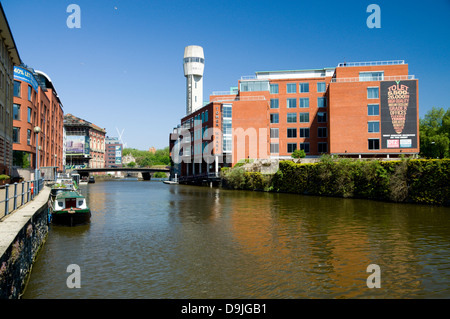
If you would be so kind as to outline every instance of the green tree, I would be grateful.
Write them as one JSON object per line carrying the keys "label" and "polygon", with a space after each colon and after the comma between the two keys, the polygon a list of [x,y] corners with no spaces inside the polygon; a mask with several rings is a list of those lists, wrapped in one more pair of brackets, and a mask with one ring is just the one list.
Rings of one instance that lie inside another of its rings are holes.
{"label": "green tree", "polygon": [[450,156],[449,147],[450,149],[450,108],[446,111],[442,108],[433,107],[431,110],[426,113],[423,119],[420,119],[420,152],[421,156],[431,158],[444,158]]}
{"label": "green tree", "polygon": [[306,154],[304,150],[296,149],[291,155],[292,158],[302,158],[306,157]]}

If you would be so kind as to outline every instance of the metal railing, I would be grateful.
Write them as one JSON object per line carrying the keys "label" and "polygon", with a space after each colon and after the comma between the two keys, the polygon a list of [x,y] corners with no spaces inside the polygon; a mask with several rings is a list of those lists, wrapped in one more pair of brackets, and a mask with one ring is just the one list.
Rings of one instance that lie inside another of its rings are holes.
{"label": "metal railing", "polygon": [[34,199],[39,193],[43,189],[44,183],[44,179],[40,179],[37,181],[24,181],[19,183],[9,184],[4,185],[0,187],[0,198],[3,200],[0,200],[0,219],[9,214],[10,214],[22,206]]}
{"label": "metal railing", "polygon": [[213,98],[212,97],[211,102],[217,102],[236,101],[262,101],[267,99],[263,96],[242,96],[238,97],[234,96],[227,97],[223,96],[225,97],[221,97]]}
{"label": "metal railing", "polygon": [[407,80],[411,80],[415,79],[415,75],[399,75],[397,76],[377,76],[370,78],[367,77],[363,78],[358,77],[348,78],[335,78],[331,79],[332,84],[333,83],[340,83],[355,82],[359,82],[380,81],[394,81]]}
{"label": "metal railing", "polygon": [[245,76],[241,76],[241,80],[252,80],[257,79],[256,75],[249,75]]}
{"label": "metal railing", "polygon": [[233,91],[213,91],[211,95],[237,95],[238,93],[239,92]]}
{"label": "metal railing", "polygon": [[378,61],[358,62],[346,62],[340,63],[339,62],[338,67],[344,67],[363,66],[368,66],[387,65],[396,65],[405,64],[405,61],[403,60],[390,60],[388,61]]}

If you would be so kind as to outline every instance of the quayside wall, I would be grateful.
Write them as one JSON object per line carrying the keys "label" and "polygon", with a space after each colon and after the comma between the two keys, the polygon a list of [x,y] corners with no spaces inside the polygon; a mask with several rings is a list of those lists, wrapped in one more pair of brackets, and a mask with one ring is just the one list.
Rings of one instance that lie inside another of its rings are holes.
{"label": "quayside wall", "polygon": [[50,192],[50,187],[44,187],[44,189],[31,201],[0,221],[0,299],[16,299],[20,298],[31,270],[33,263],[40,248],[45,241],[48,233],[48,203]]}

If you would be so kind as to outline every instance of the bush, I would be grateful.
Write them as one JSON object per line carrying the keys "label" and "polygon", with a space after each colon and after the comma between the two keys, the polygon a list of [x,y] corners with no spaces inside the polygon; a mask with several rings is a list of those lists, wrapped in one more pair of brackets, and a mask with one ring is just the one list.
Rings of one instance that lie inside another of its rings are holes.
{"label": "bush", "polygon": [[310,164],[297,164],[290,161],[281,161],[278,172],[274,174],[270,185],[265,188],[279,192],[345,197],[352,197],[394,201],[399,202],[410,202],[428,204],[450,204],[450,160],[446,159],[438,160],[418,160],[378,161],[374,160],[362,161],[342,158],[337,160],[329,156],[324,156],[318,163]]}
{"label": "bush", "polygon": [[11,179],[10,178],[10,176],[2,174],[1,176],[0,174],[0,181],[5,180]]}
{"label": "bush", "polygon": [[305,158],[306,156],[306,154],[304,150],[297,149],[292,153],[291,157],[294,158]]}

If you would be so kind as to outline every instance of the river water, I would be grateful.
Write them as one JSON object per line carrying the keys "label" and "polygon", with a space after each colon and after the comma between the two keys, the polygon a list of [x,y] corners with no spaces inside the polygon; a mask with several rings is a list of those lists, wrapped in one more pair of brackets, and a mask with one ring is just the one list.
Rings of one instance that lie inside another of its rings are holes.
{"label": "river water", "polygon": [[[51,225],[46,243],[41,250],[34,266],[23,298],[220,298],[450,298],[450,208],[380,202],[364,200],[225,190],[221,189],[129,180],[99,182],[82,187],[92,211],[91,223],[74,227]],[[380,288],[368,289],[367,278],[372,274],[366,270],[370,264],[378,264]],[[73,274],[66,269],[73,264],[78,265],[82,288],[68,288],[67,279]]]}

